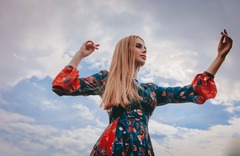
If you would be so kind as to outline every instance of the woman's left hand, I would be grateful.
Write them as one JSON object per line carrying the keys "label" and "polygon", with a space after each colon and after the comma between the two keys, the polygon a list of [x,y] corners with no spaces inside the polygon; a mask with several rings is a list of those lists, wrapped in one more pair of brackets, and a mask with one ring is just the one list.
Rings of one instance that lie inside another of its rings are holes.
{"label": "woman's left hand", "polygon": [[231,38],[232,37],[229,37],[227,32],[225,28],[223,32],[221,32],[221,36],[222,34],[218,47],[218,54],[221,58],[225,59],[226,55],[228,54],[232,47],[233,41]]}

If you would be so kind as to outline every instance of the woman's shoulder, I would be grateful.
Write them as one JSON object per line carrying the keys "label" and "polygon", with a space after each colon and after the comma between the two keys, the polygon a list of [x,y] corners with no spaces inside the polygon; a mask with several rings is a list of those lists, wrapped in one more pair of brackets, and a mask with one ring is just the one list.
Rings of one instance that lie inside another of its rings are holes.
{"label": "woman's shoulder", "polygon": [[99,72],[94,74],[93,76],[97,78],[98,79],[106,79],[108,75],[109,72],[106,70],[103,70],[99,71]]}
{"label": "woman's shoulder", "polygon": [[158,86],[154,83],[150,82],[146,82],[144,83],[140,83],[140,86],[144,87],[146,89],[156,89],[157,87]]}
{"label": "woman's shoulder", "polygon": [[102,70],[97,73],[96,74],[102,77],[107,77],[109,72],[106,70]]}
{"label": "woman's shoulder", "polygon": [[107,70],[101,70],[101,72],[100,70],[98,74],[103,75],[105,75],[109,73]]}

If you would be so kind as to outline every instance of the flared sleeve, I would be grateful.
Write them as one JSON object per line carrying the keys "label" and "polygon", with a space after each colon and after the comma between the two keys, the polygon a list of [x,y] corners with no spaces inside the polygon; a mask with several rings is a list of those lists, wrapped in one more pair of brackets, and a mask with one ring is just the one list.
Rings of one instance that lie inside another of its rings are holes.
{"label": "flared sleeve", "polygon": [[206,72],[199,74],[196,75],[191,84],[181,87],[163,87],[155,86],[155,92],[157,100],[157,105],[160,106],[169,103],[182,103],[191,102],[199,104],[202,104],[207,100],[215,97],[217,93],[217,89],[214,80],[214,76]]}
{"label": "flared sleeve", "polygon": [[196,75],[193,81],[192,80],[192,85],[195,93],[197,96],[195,103],[202,104],[207,100],[213,98],[217,95],[217,90],[216,85],[214,81],[214,76],[207,72],[204,72],[204,73]]}
{"label": "flared sleeve", "polygon": [[90,76],[83,78],[79,78],[79,71],[75,68],[71,66],[66,66],[65,68],[61,70],[61,71],[55,78],[52,82],[52,89],[56,94],[60,96],[65,95],[74,95],[72,96],[79,95],[85,95],[83,96],[92,95],[101,95],[103,91],[105,82],[108,72],[104,70],[100,72]]}

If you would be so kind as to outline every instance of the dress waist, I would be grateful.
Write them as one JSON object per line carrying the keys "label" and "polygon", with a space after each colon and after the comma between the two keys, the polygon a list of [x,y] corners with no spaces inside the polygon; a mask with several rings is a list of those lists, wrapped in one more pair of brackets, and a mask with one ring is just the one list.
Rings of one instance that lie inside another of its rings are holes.
{"label": "dress waist", "polygon": [[119,119],[127,118],[131,118],[137,121],[143,122],[147,125],[148,124],[149,116],[146,112],[142,111],[144,110],[140,108],[133,105],[127,105],[129,106],[125,106],[127,107],[125,108],[119,106],[117,107],[113,107],[111,111],[110,113],[109,111],[109,115],[110,123],[111,123],[115,120],[121,118]]}

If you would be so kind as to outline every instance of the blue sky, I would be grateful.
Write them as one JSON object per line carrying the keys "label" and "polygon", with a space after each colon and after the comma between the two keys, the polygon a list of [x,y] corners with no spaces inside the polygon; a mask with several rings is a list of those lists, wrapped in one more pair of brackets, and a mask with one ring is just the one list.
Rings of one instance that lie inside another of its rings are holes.
{"label": "blue sky", "polygon": [[52,156],[65,156],[88,155],[96,141],[108,124],[108,118],[107,113],[99,108],[101,99],[97,96],[81,97],[59,97],[51,91],[51,81],[57,74],[71,59],[75,52],[79,49],[83,42],[89,39],[101,44],[99,51],[82,61],[79,67],[81,78],[108,68],[115,45],[119,39],[128,35],[135,34],[140,35],[145,41],[148,51],[148,59],[145,66],[141,70],[138,76],[139,82],[153,82],[161,86],[182,86],[190,83],[196,74],[206,70],[216,56],[220,33],[225,27],[234,41],[234,46],[217,74],[215,80],[218,90],[218,94],[215,99],[207,101],[203,106],[189,103],[183,104],[170,104],[156,108],[149,124],[150,133],[156,155],[170,156],[175,155],[181,156],[190,155],[196,156],[209,155],[224,156],[234,146],[240,147],[240,74],[238,70],[240,63],[240,32],[239,11],[240,1],[236,0],[225,1],[221,0],[195,0],[171,1],[163,0],[155,1],[135,0],[129,1],[125,0],[119,1],[74,0],[70,1],[64,0],[39,1],[35,0],[0,0],[0,42],[1,54],[0,69],[1,73],[0,82],[0,147],[1,155],[6,156],[24,155],[29,156],[47,155]]}

